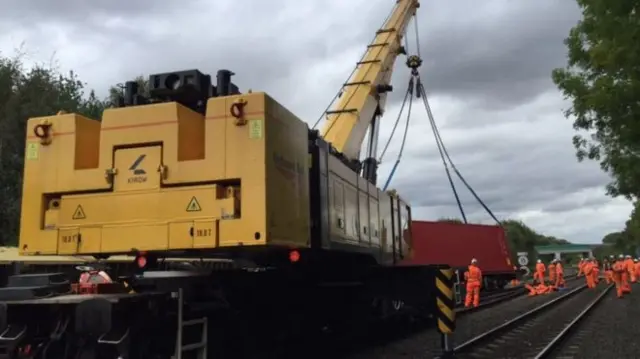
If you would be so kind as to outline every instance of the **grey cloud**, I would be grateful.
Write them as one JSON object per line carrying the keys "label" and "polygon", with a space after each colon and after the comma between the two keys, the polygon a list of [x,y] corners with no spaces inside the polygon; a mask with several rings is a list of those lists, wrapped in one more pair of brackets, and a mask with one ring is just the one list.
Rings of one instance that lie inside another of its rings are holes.
{"label": "grey cloud", "polygon": [[[607,203],[609,199],[603,196],[594,197],[582,195],[584,196],[568,196],[551,202],[542,208],[543,212],[556,213],[562,213],[573,210],[577,208],[583,209],[601,206]],[[602,189],[601,187],[595,187],[593,188],[585,188],[588,190],[592,190],[595,192]]]}
{"label": "grey cloud", "polygon": [[[268,36],[256,41],[251,40],[282,12],[293,5],[292,1],[283,1],[279,6],[266,2],[255,1],[217,2],[208,20],[210,24],[199,38],[183,38],[196,35],[183,33],[196,22],[206,20],[197,12],[205,6],[206,1],[137,1],[125,3],[112,1],[88,2],[79,0],[47,1],[26,2],[12,0],[8,17],[0,16],[4,24],[61,22],[78,27],[74,34],[104,35],[117,39],[136,42],[140,50],[129,54],[136,57],[136,64],[163,57],[162,66],[199,65],[208,71],[221,62],[236,65],[244,71],[248,84],[268,85],[286,97],[289,93],[279,85],[273,85],[273,80],[295,77],[294,72],[283,70],[301,63],[299,56],[305,56],[308,62],[323,60],[330,56],[340,56],[341,51],[328,51],[326,44],[334,28],[340,31],[342,50],[356,46],[364,48],[391,6],[383,0],[370,1],[357,28],[345,17],[334,16],[336,23],[320,36],[299,39],[300,43],[282,43],[282,35],[269,41]],[[447,2],[423,2],[418,14],[421,42],[421,53],[425,61],[422,71],[427,89],[432,93],[461,97],[482,107],[494,108],[507,107],[524,102],[549,86],[549,70],[564,63],[564,46],[561,42],[580,15],[573,2],[542,0],[524,5],[516,2],[489,1],[482,7],[472,0],[460,0]],[[174,36],[163,35],[160,39],[151,39],[149,27],[155,25],[174,29]],[[121,19],[141,26],[122,29],[107,26],[108,19]],[[402,58],[394,82],[401,89],[408,75]],[[229,36],[237,26],[243,27],[242,36]],[[132,65],[139,73],[150,65]],[[402,90],[396,90],[391,101],[402,97]],[[316,17],[323,10],[323,6],[314,6]],[[310,31],[317,25],[312,18],[308,20]],[[256,28],[248,38],[246,27]],[[413,37],[411,27],[408,39]],[[231,15],[242,20],[232,20]],[[286,25],[280,31],[287,31]]]}
{"label": "grey cloud", "polygon": [[[569,1],[543,0],[524,4],[519,2],[487,1],[486,6],[478,8],[478,3],[470,0],[445,2],[424,2],[419,13],[421,24],[421,52],[424,62],[423,70],[425,87],[429,93],[437,95],[449,95],[473,102],[475,106],[492,109],[509,108],[526,102],[551,86],[550,70],[564,65],[566,52],[563,42],[569,30],[578,21],[580,13],[576,5]],[[500,11],[488,12],[498,6]],[[395,93],[394,99],[402,97]]]}
{"label": "grey cloud", "polygon": [[[608,179],[593,163],[577,163],[571,146],[559,141],[558,136],[550,138],[534,138],[529,140],[518,137],[505,137],[500,140],[495,140],[490,137],[481,137],[469,139],[465,142],[454,142],[450,144],[449,151],[458,169],[474,189],[490,208],[498,212],[512,213],[528,209],[545,209],[549,204],[582,189],[601,187]],[[394,186],[402,188],[415,206],[450,206],[455,204],[453,195],[435,146],[419,146],[410,149],[408,155],[411,160],[406,161],[395,180]],[[476,202],[456,177],[455,183],[465,202],[473,205]],[[388,171],[388,165],[382,168],[384,172]],[[420,171],[411,171],[418,167]],[[499,132],[496,137],[501,138]],[[603,196],[602,201],[607,199]]]}
{"label": "grey cloud", "polygon": [[184,2],[165,0],[141,0],[128,2],[116,1],[94,1],[72,0],[51,1],[43,0],[26,1],[14,0],[5,0],[3,6],[11,11],[3,11],[0,16],[4,20],[27,23],[56,22],[63,22],[68,21],[81,23],[90,22],[99,16],[136,17],[142,15],[149,16],[167,14],[174,10],[184,6]]}

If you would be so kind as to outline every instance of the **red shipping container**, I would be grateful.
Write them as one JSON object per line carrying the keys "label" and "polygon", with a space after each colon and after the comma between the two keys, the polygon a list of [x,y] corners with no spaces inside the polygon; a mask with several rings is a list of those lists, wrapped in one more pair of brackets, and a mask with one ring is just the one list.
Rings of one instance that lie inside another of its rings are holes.
{"label": "red shipping container", "polygon": [[484,274],[513,273],[514,269],[507,243],[504,229],[498,226],[471,224],[461,224],[446,222],[412,221],[411,227],[412,233],[413,251],[412,258],[407,259],[405,263],[414,265],[437,264],[445,264],[455,268],[468,267],[472,258],[478,259],[478,265]]}

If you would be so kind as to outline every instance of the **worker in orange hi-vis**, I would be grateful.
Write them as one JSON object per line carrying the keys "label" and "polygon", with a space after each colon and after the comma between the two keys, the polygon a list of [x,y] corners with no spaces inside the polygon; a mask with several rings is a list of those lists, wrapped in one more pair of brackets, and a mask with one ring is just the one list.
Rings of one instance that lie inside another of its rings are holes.
{"label": "worker in orange hi-vis", "polygon": [[465,272],[464,275],[466,283],[466,290],[465,307],[469,307],[473,304],[474,307],[478,307],[479,303],[480,296],[480,292],[482,280],[482,273],[477,264],[477,260],[475,258],[471,260],[471,263],[468,267],[468,271]]}
{"label": "worker in orange hi-vis", "polygon": [[600,271],[599,264],[598,260],[595,258],[591,258],[592,268],[592,274],[594,285],[597,285],[599,282],[599,275]]}
{"label": "worker in orange hi-vis", "polygon": [[635,268],[634,263],[632,258],[630,255],[626,255],[625,258],[625,263],[627,268],[629,281],[632,283],[636,283]]}
{"label": "worker in orange hi-vis", "polygon": [[536,265],[536,271],[534,275],[534,280],[537,279],[540,284],[544,284],[545,282],[545,273],[546,269],[544,263],[539,259],[538,258]]}
{"label": "worker in orange hi-vis", "polygon": [[613,263],[612,268],[613,279],[616,287],[616,293],[618,298],[622,298],[625,293],[623,286],[624,285],[623,281],[623,277],[626,276],[627,272],[626,266],[625,264],[623,255],[619,255],[618,259]]}
{"label": "worker in orange hi-vis", "polygon": [[[513,279],[512,279],[510,284],[514,287],[519,285],[520,283],[520,282],[517,277]],[[518,269],[516,266],[513,266],[513,271],[517,273]]]}
{"label": "worker in orange hi-vis", "polygon": [[555,283],[556,270],[555,265],[556,267],[555,260],[555,259],[551,261],[551,263],[547,266],[548,272],[548,279],[551,284]]}
{"label": "worker in orange hi-vis", "polygon": [[640,261],[637,257],[635,260],[634,258],[634,269],[636,279],[637,281],[640,277]]}
{"label": "worker in orange hi-vis", "polygon": [[583,268],[585,261],[586,260],[582,257],[580,257],[580,259],[578,263],[578,272],[577,277],[579,277],[583,275],[584,273]]}
{"label": "worker in orange hi-vis", "polygon": [[529,290],[529,296],[534,296],[546,294],[550,293],[558,289],[557,288],[557,287],[553,285],[538,284],[534,286],[527,283],[526,282],[525,287],[525,288]]}
{"label": "worker in orange hi-vis", "polygon": [[630,281],[630,276],[629,265],[627,259],[628,255],[626,256],[620,255],[619,257],[621,264],[621,265],[624,270],[621,275],[621,287],[624,294],[629,293],[631,292]]}
{"label": "worker in orange hi-vis", "polygon": [[606,284],[611,284],[613,281],[613,277],[612,268],[614,260],[613,261],[613,256],[609,256],[611,257],[609,259],[605,258],[603,261],[602,265],[602,269],[604,270]]}
{"label": "worker in orange hi-vis", "polygon": [[564,272],[563,266],[560,260],[556,259],[554,260],[555,264],[556,277],[555,286],[557,288],[565,287]]}
{"label": "worker in orange hi-vis", "polygon": [[590,288],[595,288],[595,284],[593,278],[593,264],[591,260],[589,259],[585,259],[582,268],[583,272],[586,282],[587,287]]}

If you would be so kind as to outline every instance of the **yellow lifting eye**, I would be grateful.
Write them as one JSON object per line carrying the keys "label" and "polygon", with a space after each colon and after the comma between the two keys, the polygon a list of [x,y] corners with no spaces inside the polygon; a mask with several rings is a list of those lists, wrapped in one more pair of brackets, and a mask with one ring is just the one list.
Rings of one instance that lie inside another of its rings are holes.
{"label": "yellow lifting eye", "polygon": [[39,124],[34,127],[33,132],[35,136],[39,139],[42,145],[47,145],[51,143],[52,137],[52,130],[51,132],[52,124],[48,120],[44,120]]}
{"label": "yellow lifting eye", "polygon": [[247,103],[247,102],[244,98],[240,98],[236,100],[235,100],[233,104],[230,106],[230,114],[235,118],[236,118],[235,124],[238,126],[242,126],[246,124],[247,122],[245,118],[244,119],[245,113],[244,109]]}

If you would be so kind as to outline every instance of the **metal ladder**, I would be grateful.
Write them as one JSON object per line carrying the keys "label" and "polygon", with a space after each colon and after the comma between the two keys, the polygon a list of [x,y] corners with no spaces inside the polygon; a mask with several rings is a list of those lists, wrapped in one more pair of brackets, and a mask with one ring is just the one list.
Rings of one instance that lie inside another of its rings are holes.
{"label": "metal ladder", "polygon": [[456,279],[454,283],[454,286],[455,302],[459,306],[462,302],[461,283],[460,278],[460,274],[458,270],[456,270],[455,273]]}
{"label": "metal ladder", "polygon": [[[189,320],[184,320],[184,305],[183,290],[179,289],[178,291],[171,294],[177,298],[178,308],[177,329],[175,354],[172,359],[182,359],[184,354],[187,352],[196,351],[196,358],[201,359],[207,359],[207,342],[208,332],[207,330],[208,322],[206,317]],[[184,345],[183,342],[183,332],[185,327],[191,327],[193,326],[200,326],[202,329],[202,334],[200,342]]]}

